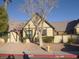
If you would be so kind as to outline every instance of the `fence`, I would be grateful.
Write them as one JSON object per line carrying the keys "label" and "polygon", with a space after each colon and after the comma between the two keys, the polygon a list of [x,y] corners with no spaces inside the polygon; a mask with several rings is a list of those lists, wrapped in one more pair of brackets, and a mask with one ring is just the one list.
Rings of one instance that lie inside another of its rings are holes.
{"label": "fence", "polygon": [[69,39],[77,39],[78,37],[78,35],[55,35],[54,38],[54,43],[59,43],[64,42],[62,43],[67,43]]}

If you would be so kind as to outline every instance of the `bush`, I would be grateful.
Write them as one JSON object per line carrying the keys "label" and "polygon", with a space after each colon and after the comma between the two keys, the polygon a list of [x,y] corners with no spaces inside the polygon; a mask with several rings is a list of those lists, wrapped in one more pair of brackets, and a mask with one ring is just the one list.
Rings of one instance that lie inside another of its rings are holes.
{"label": "bush", "polygon": [[[54,38],[55,37],[49,36],[44,36],[46,37],[42,37],[43,42],[48,43],[52,43]],[[35,42],[39,42],[39,38],[37,36],[35,39]]]}
{"label": "bush", "polygon": [[23,37],[21,41],[22,42],[26,42],[26,39],[28,39],[27,35],[26,37]]}
{"label": "bush", "polygon": [[39,38],[37,37],[35,37],[35,42],[39,42]]}
{"label": "bush", "polygon": [[76,42],[76,39],[70,38],[68,40],[68,44],[71,44]]}
{"label": "bush", "polygon": [[49,36],[44,36],[46,37],[42,37],[43,41],[43,42],[48,43],[52,43],[52,42],[54,38],[55,37]]}
{"label": "bush", "polygon": [[0,31],[0,38],[2,38],[6,41],[4,42],[7,42],[8,36],[8,32],[1,33]]}

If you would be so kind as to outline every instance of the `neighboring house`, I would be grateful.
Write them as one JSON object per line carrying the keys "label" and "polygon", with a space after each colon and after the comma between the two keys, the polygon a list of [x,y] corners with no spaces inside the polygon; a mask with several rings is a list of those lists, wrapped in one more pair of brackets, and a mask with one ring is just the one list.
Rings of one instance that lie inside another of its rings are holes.
{"label": "neighboring house", "polygon": [[79,23],[75,26],[76,32],[76,34],[79,34]]}
{"label": "neighboring house", "polygon": [[8,38],[7,42],[14,42],[12,43],[19,42],[20,41],[22,37],[21,32],[22,34],[23,23],[22,23],[15,21],[9,21],[9,27],[8,34]]}
{"label": "neighboring house", "polygon": [[[36,30],[36,28],[32,20],[34,19],[36,22],[35,22],[36,24],[39,20],[40,21],[38,27],[41,28],[42,28],[41,25],[41,16],[37,15],[39,14],[34,14],[32,18],[29,20],[28,21],[25,25],[23,29],[23,37],[28,37],[29,39],[33,37],[33,36],[37,37],[37,33],[38,34]],[[43,30],[42,35],[45,36],[54,36],[55,32],[55,28],[47,21],[42,19],[43,21],[43,23],[42,27],[43,25]],[[39,19],[40,20],[37,19],[38,17]]]}
{"label": "neighboring house", "polygon": [[8,34],[8,38],[7,42],[10,42],[15,43],[20,41],[19,38],[19,37],[18,33],[14,31],[10,31]]}
{"label": "neighboring house", "polygon": [[75,34],[76,36],[76,32],[75,25],[76,27],[79,22],[79,19],[76,20],[71,21],[67,24],[66,33],[69,34],[73,34],[74,35]]}

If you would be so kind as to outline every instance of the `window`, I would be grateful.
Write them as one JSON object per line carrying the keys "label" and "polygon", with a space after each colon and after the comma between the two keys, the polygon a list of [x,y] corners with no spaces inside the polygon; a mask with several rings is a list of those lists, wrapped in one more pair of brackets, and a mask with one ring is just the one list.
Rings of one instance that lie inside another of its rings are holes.
{"label": "window", "polygon": [[47,34],[47,30],[45,28],[42,33],[42,36],[46,36]]}
{"label": "window", "polygon": [[27,30],[26,33],[27,36],[30,40],[32,37],[32,30]]}

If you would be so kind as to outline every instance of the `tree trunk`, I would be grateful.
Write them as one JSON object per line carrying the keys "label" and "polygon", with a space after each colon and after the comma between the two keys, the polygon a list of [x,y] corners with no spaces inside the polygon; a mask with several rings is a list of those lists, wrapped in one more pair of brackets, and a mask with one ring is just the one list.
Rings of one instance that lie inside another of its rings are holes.
{"label": "tree trunk", "polygon": [[40,47],[44,46],[43,45],[42,35],[43,31],[43,20],[41,20],[41,28],[39,32],[39,37]]}
{"label": "tree trunk", "polygon": [[38,33],[39,39],[40,47],[44,46],[43,45],[42,36],[42,32],[39,31],[39,35]]}

